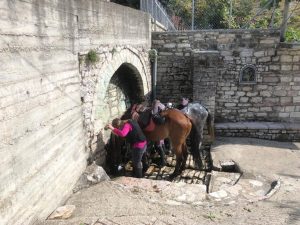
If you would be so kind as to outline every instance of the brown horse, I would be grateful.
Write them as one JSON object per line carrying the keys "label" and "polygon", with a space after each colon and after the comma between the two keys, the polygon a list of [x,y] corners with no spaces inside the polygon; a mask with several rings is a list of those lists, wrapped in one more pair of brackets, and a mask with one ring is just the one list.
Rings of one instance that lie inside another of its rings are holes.
{"label": "brown horse", "polygon": [[[176,156],[176,164],[175,169],[173,173],[169,178],[173,178],[180,174],[184,169],[186,162],[188,154],[187,146],[186,144],[186,140],[190,133],[192,126],[192,124],[189,118],[177,109],[170,109],[163,111],[159,114],[166,119],[163,124],[153,126],[153,128],[149,129],[141,126],[146,137],[148,141],[157,141],[169,138],[174,152]],[[148,113],[147,112],[141,113],[139,112],[140,115]],[[149,112],[148,115],[152,116]]]}

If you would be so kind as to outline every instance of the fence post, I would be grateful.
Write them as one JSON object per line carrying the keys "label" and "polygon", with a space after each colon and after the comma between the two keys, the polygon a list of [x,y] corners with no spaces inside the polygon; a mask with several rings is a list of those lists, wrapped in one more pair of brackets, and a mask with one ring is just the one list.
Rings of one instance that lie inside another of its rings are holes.
{"label": "fence post", "polygon": [[285,40],[285,35],[287,23],[288,18],[289,4],[289,0],[285,0],[284,9],[283,15],[283,19],[281,27],[280,38],[280,42],[284,42]]}
{"label": "fence post", "polygon": [[232,0],[230,0],[230,10],[229,23],[229,28],[231,28],[232,22]]}
{"label": "fence post", "polygon": [[273,0],[273,7],[271,19],[270,26],[268,27],[273,28],[274,26],[274,17],[276,6],[276,0]]}
{"label": "fence post", "polygon": [[192,0],[192,30],[194,30],[194,15],[195,7],[195,3],[194,5],[195,1],[194,3],[195,0]]}

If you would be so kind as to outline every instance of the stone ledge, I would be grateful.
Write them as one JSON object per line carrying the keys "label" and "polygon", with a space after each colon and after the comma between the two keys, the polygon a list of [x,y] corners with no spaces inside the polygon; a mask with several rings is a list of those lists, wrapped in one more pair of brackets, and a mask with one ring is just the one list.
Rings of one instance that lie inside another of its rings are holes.
{"label": "stone ledge", "polygon": [[228,130],[235,129],[243,129],[252,130],[250,129],[257,130],[263,129],[266,130],[274,130],[272,129],[279,130],[289,130],[300,131],[300,123],[295,123],[275,122],[229,122],[227,123],[216,123],[215,125],[215,129],[230,129]]}
{"label": "stone ledge", "polygon": [[285,141],[300,141],[300,123],[273,122],[229,122],[227,123],[216,123],[215,125],[216,135],[220,136],[233,137],[248,137],[264,139],[272,140]]}

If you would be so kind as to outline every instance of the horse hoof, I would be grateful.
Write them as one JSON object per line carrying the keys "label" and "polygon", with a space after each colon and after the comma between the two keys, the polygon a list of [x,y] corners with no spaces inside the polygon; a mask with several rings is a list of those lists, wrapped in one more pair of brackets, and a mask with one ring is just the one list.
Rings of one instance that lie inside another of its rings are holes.
{"label": "horse hoof", "polygon": [[160,165],[162,166],[158,166],[160,170],[161,171],[162,171],[167,167],[164,165]]}
{"label": "horse hoof", "polygon": [[176,174],[172,174],[168,176],[168,180],[171,181],[177,176]]}

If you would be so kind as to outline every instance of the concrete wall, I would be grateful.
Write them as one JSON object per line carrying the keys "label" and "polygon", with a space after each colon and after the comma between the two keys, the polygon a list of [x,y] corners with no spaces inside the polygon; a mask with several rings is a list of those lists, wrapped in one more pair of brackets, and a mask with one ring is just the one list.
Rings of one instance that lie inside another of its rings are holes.
{"label": "concrete wall", "polygon": [[[178,102],[179,96],[186,96],[198,101],[202,101],[207,104],[215,107],[215,120],[220,121],[284,121],[289,122],[300,121],[300,107],[299,98],[300,82],[299,57],[300,49],[299,45],[283,45],[279,43],[279,31],[275,30],[206,30],[202,31],[174,33],[170,32],[158,33],[153,33],[152,38],[153,48],[157,49],[159,54],[158,63],[158,96],[164,101],[173,101]],[[253,84],[240,84],[239,79],[240,71],[246,64],[254,64],[257,69],[257,82]],[[206,50],[218,51],[221,61],[215,60],[211,61],[210,56],[201,61],[202,55],[192,53]],[[217,61],[215,80],[202,79],[206,74],[205,67]],[[209,85],[215,89],[209,89],[210,93],[203,96],[195,95],[194,91]],[[212,95],[209,100],[207,95]]]}
{"label": "concrete wall", "polygon": [[[83,55],[92,49],[98,50],[108,48],[118,45],[123,49],[141,49],[145,52],[150,46],[150,19],[146,14],[124,7],[103,1],[53,0],[2,0],[0,4],[1,15],[0,20],[0,148],[0,224],[24,225],[33,223],[48,216],[70,193],[74,184],[86,166],[86,160],[88,156],[85,140],[87,129],[82,106],[82,95],[83,72],[79,70],[79,64],[78,55]],[[110,69],[117,69],[117,67],[109,68],[109,62],[113,59],[107,54],[104,68],[98,63],[97,80],[106,80],[107,85],[114,72],[109,72],[109,77],[105,77]],[[127,62],[126,54],[119,54],[119,65]],[[106,92],[107,86],[101,86],[91,92]],[[145,68],[142,85],[147,82],[145,76],[150,76]],[[139,68],[140,65],[131,59],[130,63]]]}

